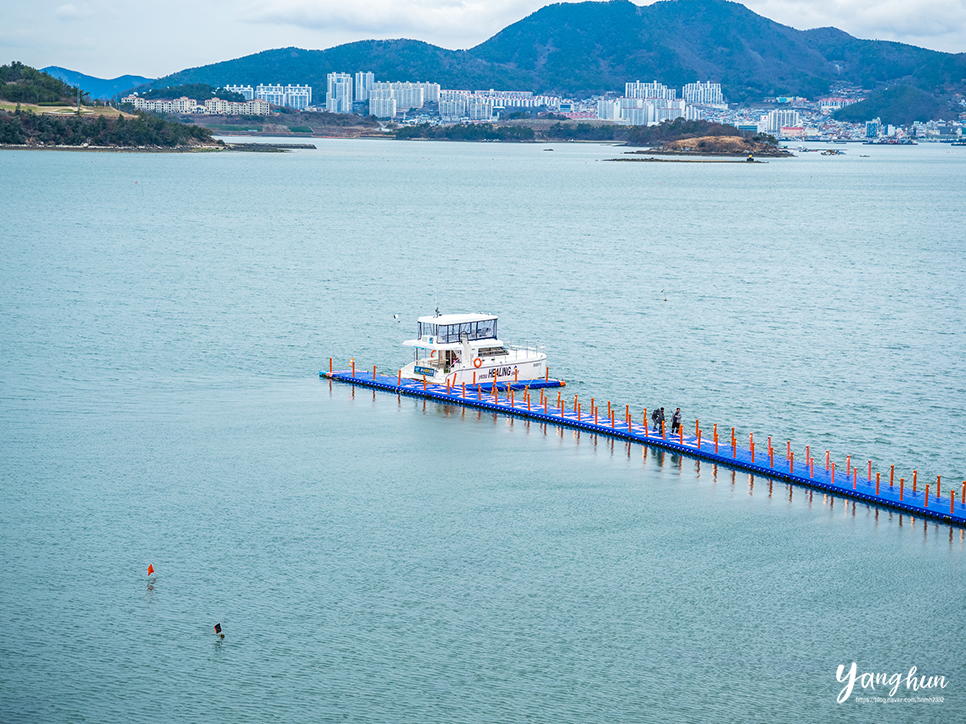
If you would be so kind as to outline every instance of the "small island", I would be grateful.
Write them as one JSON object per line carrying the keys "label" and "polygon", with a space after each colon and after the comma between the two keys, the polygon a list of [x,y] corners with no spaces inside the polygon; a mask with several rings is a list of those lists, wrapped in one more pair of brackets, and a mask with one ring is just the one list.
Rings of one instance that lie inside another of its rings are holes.
{"label": "small island", "polygon": [[791,157],[792,153],[775,145],[740,136],[714,135],[684,138],[667,142],[660,146],[646,151],[640,150],[627,153],[637,154],[685,156],[768,157]]}

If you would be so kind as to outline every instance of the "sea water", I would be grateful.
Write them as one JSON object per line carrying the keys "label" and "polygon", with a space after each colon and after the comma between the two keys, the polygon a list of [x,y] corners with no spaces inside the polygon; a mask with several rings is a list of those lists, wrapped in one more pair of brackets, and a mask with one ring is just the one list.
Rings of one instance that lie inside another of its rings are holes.
{"label": "sea water", "polygon": [[[407,362],[417,315],[467,311],[498,313],[504,340],[545,344],[552,374],[568,381],[563,394],[642,409],[682,407],[686,425],[772,438],[775,447],[858,465],[948,487],[966,476],[963,446],[965,153],[943,144],[896,148],[847,145],[845,157],[810,153],[767,163],[609,163],[626,149],[601,145],[516,145],[317,140],[318,149],[282,154],[139,154],[19,152],[0,153],[0,339],[0,721],[596,721],[774,721],[806,710],[822,721],[958,721],[965,702],[962,620],[966,580],[964,531],[603,438],[319,380],[328,364],[389,371]],[[942,675],[947,686],[925,691],[856,690],[840,705],[837,666],[862,672]]]}

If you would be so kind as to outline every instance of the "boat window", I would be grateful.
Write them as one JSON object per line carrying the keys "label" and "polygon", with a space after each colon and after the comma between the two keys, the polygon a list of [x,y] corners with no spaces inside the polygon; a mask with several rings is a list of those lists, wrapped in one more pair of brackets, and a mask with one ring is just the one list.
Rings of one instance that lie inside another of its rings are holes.
{"label": "boat window", "polygon": [[421,338],[425,336],[436,336],[437,330],[437,325],[430,323],[423,323],[419,322],[418,325],[418,337]]}

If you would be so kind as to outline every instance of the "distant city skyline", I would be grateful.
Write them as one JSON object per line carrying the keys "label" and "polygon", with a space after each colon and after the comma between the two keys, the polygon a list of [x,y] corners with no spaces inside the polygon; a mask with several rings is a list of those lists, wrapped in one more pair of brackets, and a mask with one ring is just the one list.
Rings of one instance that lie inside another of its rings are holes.
{"label": "distant city skyline", "polygon": [[[0,27],[0,64],[18,60],[35,67],[56,65],[108,80],[128,73],[158,78],[187,68],[227,60],[275,48],[292,46],[309,49],[323,49],[358,40],[405,37],[452,49],[474,47],[498,31],[550,3],[543,0],[367,0],[349,5],[331,0],[257,0],[241,5],[223,0],[172,0],[162,5],[133,5],[115,0],[41,0],[32,4],[3,0],[4,23]],[[833,4],[818,0],[750,0],[741,4],[766,18],[801,30],[832,25],[858,38],[896,41],[947,52],[966,53],[966,4],[959,0],[844,0]]]}

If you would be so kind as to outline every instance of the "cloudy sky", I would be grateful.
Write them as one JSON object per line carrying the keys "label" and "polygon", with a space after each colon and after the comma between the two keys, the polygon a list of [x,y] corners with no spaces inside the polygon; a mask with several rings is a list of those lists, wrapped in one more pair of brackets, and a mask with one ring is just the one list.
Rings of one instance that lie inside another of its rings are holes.
{"label": "cloudy sky", "polygon": [[[161,2],[139,0],[0,0],[0,64],[18,60],[35,67],[57,65],[106,79],[125,74],[158,77],[191,67],[243,56],[267,49],[290,46],[318,49],[367,38],[414,38],[452,49],[471,47],[548,3],[544,0],[173,0]],[[966,52],[966,0],[749,0],[743,4],[759,14],[799,30],[832,25],[860,38],[894,40],[948,52]]]}

